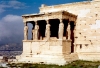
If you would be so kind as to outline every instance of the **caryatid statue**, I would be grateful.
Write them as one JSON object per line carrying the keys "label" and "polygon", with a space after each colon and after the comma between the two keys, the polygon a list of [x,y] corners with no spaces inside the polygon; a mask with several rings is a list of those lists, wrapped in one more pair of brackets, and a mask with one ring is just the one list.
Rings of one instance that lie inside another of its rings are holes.
{"label": "caryatid statue", "polygon": [[68,23],[67,31],[68,33],[68,40],[70,40],[71,31],[70,28],[70,23]]}
{"label": "caryatid statue", "polygon": [[50,25],[48,21],[47,22],[45,34],[46,38],[49,39],[50,37]]}
{"label": "caryatid statue", "polygon": [[39,32],[39,25],[38,27],[37,22],[35,22],[35,32],[34,30],[35,33],[34,34],[35,40],[38,40]]}
{"label": "caryatid statue", "polygon": [[26,23],[25,22],[24,31],[24,40],[27,40],[28,38],[28,27]]}
{"label": "caryatid statue", "polygon": [[35,36],[35,31],[32,27],[32,40],[34,40]]}
{"label": "caryatid statue", "polygon": [[63,20],[60,20],[59,29],[59,34],[58,32],[59,36],[59,39],[63,39],[63,35],[64,29],[64,25],[62,21]]}

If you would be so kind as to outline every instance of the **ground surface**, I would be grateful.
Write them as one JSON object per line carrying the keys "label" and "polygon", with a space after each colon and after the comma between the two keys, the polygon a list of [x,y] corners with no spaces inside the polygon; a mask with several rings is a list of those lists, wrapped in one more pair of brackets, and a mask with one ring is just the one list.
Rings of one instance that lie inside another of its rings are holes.
{"label": "ground surface", "polygon": [[21,63],[15,64],[16,63],[10,64],[8,64],[9,67],[14,68],[19,68],[17,67],[22,68],[100,68],[99,64],[100,66],[100,62],[96,62],[88,61],[77,60],[79,61],[75,61],[70,63],[66,65],[61,66],[57,65],[50,65],[42,64],[38,64],[24,63],[25,64]]}

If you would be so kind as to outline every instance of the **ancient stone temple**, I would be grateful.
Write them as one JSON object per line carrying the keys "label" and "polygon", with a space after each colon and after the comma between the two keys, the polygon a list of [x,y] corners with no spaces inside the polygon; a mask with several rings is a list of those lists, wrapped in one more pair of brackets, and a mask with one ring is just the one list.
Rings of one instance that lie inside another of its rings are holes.
{"label": "ancient stone temple", "polygon": [[[34,63],[40,63],[53,64],[57,64],[62,65],[67,63],[68,62],[80,59],[81,60],[87,60],[96,61],[100,60],[100,22],[100,1],[98,0],[93,0],[95,1],[90,1],[73,3],[65,4],[50,6],[43,5],[39,8],[40,10],[41,11],[37,14],[30,14],[22,15],[23,20],[24,24],[24,32],[23,49],[23,53],[19,56],[16,57],[18,61],[18,62],[22,62],[29,63],[27,62]],[[32,39],[30,41],[28,38],[28,29],[29,31],[28,23],[31,23],[33,27],[31,31],[32,35]]]}

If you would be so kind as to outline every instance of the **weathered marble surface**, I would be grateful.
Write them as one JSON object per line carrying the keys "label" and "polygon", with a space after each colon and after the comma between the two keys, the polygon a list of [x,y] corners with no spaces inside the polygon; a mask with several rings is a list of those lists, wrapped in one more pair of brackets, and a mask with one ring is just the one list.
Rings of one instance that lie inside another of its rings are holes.
{"label": "weathered marble surface", "polygon": [[[23,60],[28,59],[24,62],[32,61],[33,63],[33,60],[31,59],[34,59],[36,63],[37,62],[44,61],[48,63],[62,64],[65,64],[65,61],[69,60],[70,61],[77,60],[75,59],[88,60],[96,61],[100,60],[100,29],[99,25],[100,19],[100,1],[98,0],[93,0],[95,1],[78,2],[76,3],[64,4],[52,6],[44,6],[40,7],[40,13],[36,16],[38,17],[30,17],[34,14],[28,15],[23,15],[23,22],[35,20],[46,20],[47,16],[51,19],[53,18],[56,19],[56,18],[63,19],[69,19],[71,21],[75,21],[75,24],[76,26],[74,30],[74,53],[69,54],[71,50],[70,49],[71,41],[67,41],[65,44],[64,40],[57,42],[59,40],[55,40],[47,42],[46,43],[46,39],[43,43],[43,41],[27,41],[23,41],[23,53],[20,58],[24,57],[23,59],[19,59],[19,61],[25,61]],[[65,15],[64,13],[63,15],[62,12],[59,11],[66,11]],[[62,31],[60,36],[59,34],[59,38],[62,38]],[[56,59],[60,61],[59,59],[61,59],[61,62],[56,62]],[[32,55],[30,55],[30,50],[32,50]],[[62,29],[63,29],[60,25],[59,27]],[[48,54],[48,57],[47,55],[43,56],[45,55],[43,54]],[[56,56],[54,58],[53,55],[55,55]],[[51,60],[50,62],[51,58],[53,58],[52,61]],[[29,56],[30,57],[25,57],[25,56]],[[46,58],[46,60],[43,59]],[[32,56],[33,58],[31,58]],[[60,35],[60,32],[59,33]],[[37,48],[34,48],[35,47]],[[58,56],[59,55],[61,56]],[[39,61],[36,61],[37,60]]]}

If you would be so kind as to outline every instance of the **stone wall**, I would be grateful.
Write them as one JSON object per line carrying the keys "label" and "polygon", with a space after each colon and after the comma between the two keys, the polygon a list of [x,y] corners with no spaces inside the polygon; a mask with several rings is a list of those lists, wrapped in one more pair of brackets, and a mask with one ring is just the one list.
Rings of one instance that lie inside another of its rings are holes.
{"label": "stone wall", "polygon": [[[75,52],[78,53],[79,57],[79,59],[94,60],[95,60],[97,59],[92,57],[95,57],[93,56],[100,55],[100,31],[99,33],[100,29],[100,8],[99,4],[100,6],[100,1],[93,1],[89,2],[80,2],[78,3],[64,4],[52,6],[48,6],[40,7],[40,13],[54,12],[59,11],[63,11],[61,10],[67,11],[78,16],[77,18],[75,32],[74,30],[75,36],[75,43],[74,41],[75,47]],[[89,57],[91,58],[86,58]]]}

